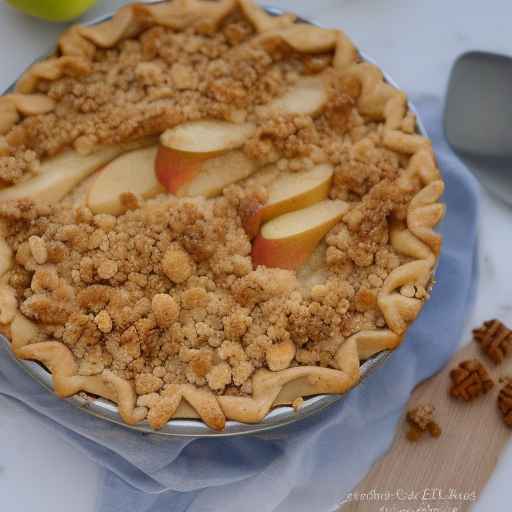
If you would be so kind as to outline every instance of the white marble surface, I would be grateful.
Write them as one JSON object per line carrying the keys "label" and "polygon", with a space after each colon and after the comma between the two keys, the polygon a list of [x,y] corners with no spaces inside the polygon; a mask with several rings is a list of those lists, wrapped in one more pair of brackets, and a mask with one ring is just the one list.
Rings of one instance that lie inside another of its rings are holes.
{"label": "white marble surface", "polygon": [[[428,93],[440,96],[444,94],[450,68],[456,56],[467,50],[480,49],[512,54],[512,40],[509,36],[512,7],[510,0],[493,0],[485,2],[478,0],[360,0],[273,0],[274,5],[295,10],[328,26],[341,26],[362,49],[374,58],[408,93]],[[51,431],[37,422],[25,424],[18,422],[15,408],[0,400],[0,509],[12,512],[94,512],[99,473],[97,467],[81,453],[66,444]],[[482,269],[477,305],[467,328],[493,316],[509,317],[512,312],[512,268],[509,254],[512,249],[512,241],[507,234],[512,220],[512,210],[491,197],[484,191],[480,234]],[[54,43],[63,26],[47,24],[22,16],[0,2],[0,90],[10,84],[32,59]],[[473,509],[478,512],[506,510],[509,502],[508,489],[512,472],[512,444],[508,448],[490,482]],[[90,19],[127,2],[104,0],[85,16]]]}

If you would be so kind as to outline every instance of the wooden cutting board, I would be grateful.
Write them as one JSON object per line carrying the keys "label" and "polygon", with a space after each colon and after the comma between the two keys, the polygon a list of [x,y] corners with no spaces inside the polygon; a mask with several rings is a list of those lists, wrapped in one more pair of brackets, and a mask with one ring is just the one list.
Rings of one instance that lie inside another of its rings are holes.
{"label": "wooden cutting board", "polygon": [[[390,449],[372,468],[368,474],[353,492],[354,501],[345,503],[338,512],[376,512],[423,511],[440,510],[444,512],[463,512],[468,510],[477,499],[496,466],[498,459],[511,435],[512,430],[505,425],[497,406],[497,395],[504,384],[499,382],[499,377],[512,377],[512,357],[497,367],[481,352],[479,346],[473,342],[461,349],[440,373],[420,384],[413,392],[406,410],[429,403],[435,406],[435,419],[443,430],[441,437],[434,440],[427,432],[419,442],[412,443],[406,439],[407,424],[403,418],[399,424],[397,433]],[[487,394],[467,403],[453,398],[447,393],[451,382],[449,373],[460,361],[477,357],[489,371],[495,382],[494,388]]]}

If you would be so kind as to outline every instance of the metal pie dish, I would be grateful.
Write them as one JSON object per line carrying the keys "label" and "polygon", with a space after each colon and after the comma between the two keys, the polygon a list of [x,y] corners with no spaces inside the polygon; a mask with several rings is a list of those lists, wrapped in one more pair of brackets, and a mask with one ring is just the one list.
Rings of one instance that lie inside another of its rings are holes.
{"label": "metal pie dish", "polygon": [[[315,414],[343,399],[347,395],[319,395],[304,397],[304,403],[296,411],[292,406],[280,405],[272,408],[261,422],[254,424],[248,424],[230,420],[226,421],[224,430],[216,431],[210,428],[201,419],[172,419],[159,430],[152,429],[146,420],[133,426],[128,425],[122,420],[116,404],[100,397],[80,393],[65,400],[79,409],[104,420],[109,421],[130,429],[165,437],[228,437],[252,434],[267,431],[288,425]],[[52,375],[42,364],[30,361],[17,359],[13,354],[13,359],[33,378],[50,391],[53,391]],[[360,367],[360,379],[353,389],[369,376],[374,370],[382,365],[391,354],[391,350],[384,350],[367,359]],[[413,104],[408,102],[409,109],[416,114],[417,133],[428,136]],[[83,24],[94,25],[112,18],[114,12]],[[265,6],[265,10],[272,15],[278,15],[283,14],[283,10],[269,6]],[[399,90],[399,88],[392,78],[383,71],[385,81]],[[361,57],[364,61],[376,64],[370,57],[358,50]],[[4,336],[0,335],[0,340],[10,348],[10,343]],[[6,94],[14,91],[15,83],[2,93]],[[47,52],[32,63],[48,58],[49,52]],[[298,21],[318,25],[314,22],[298,17]]]}

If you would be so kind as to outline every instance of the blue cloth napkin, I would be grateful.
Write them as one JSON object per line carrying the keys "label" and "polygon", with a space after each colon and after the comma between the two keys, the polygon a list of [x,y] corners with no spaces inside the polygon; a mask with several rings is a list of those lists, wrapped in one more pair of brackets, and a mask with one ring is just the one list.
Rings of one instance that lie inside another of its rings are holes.
{"label": "blue cloth napkin", "polygon": [[104,478],[97,506],[98,512],[240,512],[333,511],[364,475],[376,458],[383,454],[392,440],[397,422],[414,386],[440,369],[454,351],[460,341],[466,316],[473,302],[478,271],[476,254],[479,199],[478,183],[453,155],[444,142],[440,122],[440,103],[434,98],[422,98],[416,103],[432,139],[447,186],[444,200],[448,206],[448,214],[441,227],[445,239],[432,298],[408,334],[406,340],[384,365],[345,398],[321,413],[293,425],[264,434],[240,438],[175,440],[151,434],[142,434],[78,411],[67,402],[57,398],[28,376],[12,358],[4,343],[0,343],[0,397],[16,402],[34,422],[37,418],[52,427],[62,437],[104,468]]}

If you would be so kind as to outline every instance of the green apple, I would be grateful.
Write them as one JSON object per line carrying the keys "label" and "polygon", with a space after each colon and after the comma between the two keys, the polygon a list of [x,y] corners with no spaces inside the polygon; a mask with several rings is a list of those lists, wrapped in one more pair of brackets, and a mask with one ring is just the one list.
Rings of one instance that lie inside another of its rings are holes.
{"label": "green apple", "polygon": [[95,0],[6,0],[9,4],[27,14],[41,18],[50,21],[57,22],[68,21],[81,15],[97,1]]}

